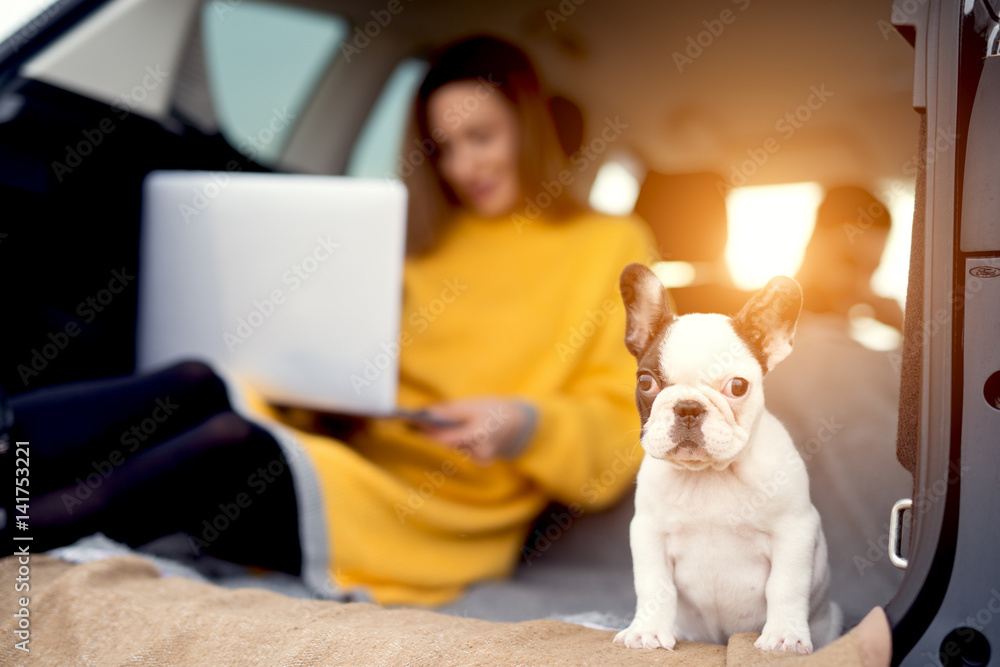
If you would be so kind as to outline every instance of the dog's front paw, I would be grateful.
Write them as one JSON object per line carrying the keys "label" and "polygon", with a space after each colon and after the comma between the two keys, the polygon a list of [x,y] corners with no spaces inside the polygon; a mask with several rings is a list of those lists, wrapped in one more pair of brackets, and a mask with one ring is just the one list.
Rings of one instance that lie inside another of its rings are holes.
{"label": "dog's front paw", "polygon": [[676,641],[672,630],[669,626],[665,628],[651,624],[638,626],[634,624],[618,633],[614,639],[614,643],[623,645],[628,648],[640,648],[649,649],[662,648],[670,650],[674,648]]}
{"label": "dog's front paw", "polygon": [[760,636],[754,644],[758,649],[771,650],[792,651],[803,654],[810,654],[813,648],[808,625],[804,625],[800,628],[790,623],[766,623]]}

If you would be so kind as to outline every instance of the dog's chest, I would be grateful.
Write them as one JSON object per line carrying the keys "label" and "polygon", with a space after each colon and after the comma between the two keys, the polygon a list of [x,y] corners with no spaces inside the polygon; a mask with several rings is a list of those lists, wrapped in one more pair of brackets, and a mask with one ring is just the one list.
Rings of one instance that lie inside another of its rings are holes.
{"label": "dog's chest", "polygon": [[756,516],[747,517],[745,509],[754,491],[739,484],[714,484],[706,474],[702,484],[674,485],[671,492],[664,493],[657,504],[658,523],[665,536],[665,558],[671,564],[678,595],[678,629],[684,634],[701,637],[715,637],[721,642],[736,632],[760,630],[766,617],[765,587],[770,571],[773,537],[764,527],[768,521],[757,521],[768,508],[760,507]]}
{"label": "dog's chest", "polygon": [[772,542],[770,535],[744,527],[732,527],[713,524],[694,526],[682,524],[667,532],[665,557],[673,564],[675,581],[678,587],[702,590],[707,592],[720,591],[730,593],[739,588],[746,588],[752,593],[760,591],[769,574]]}
{"label": "dog's chest", "polygon": [[679,637],[725,643],[728,637],[739,632],[760,631],[766,619],[767,609],[765,590],[770,571],[769,538],[762,534],[751,536],[736,536],[708,531],[689,533],[683,531],[668,538],[667,557],[673,564],[674,580],[677,591],[676,629]]}

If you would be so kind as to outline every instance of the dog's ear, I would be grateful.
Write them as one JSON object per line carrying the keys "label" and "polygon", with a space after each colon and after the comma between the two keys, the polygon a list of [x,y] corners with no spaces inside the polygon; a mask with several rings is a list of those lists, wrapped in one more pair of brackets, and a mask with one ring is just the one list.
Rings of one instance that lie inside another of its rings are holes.
{"label": "dog's ear", "polygon": [[767,284],[749,300],[738,314],[732,318],[734,327],[743,340],[745,340],[760,363],[765,373],[771,370],[791,352],[796,323],[802,306],[802,292],[798,282],[786,276],[775,276],[769,280]]}
{"label": "dog's ear", "polygon": [[620,278],[620,289],[626,312],[626,329],[625,344],[630,353],[638,359],[660,331],[673,317],[670,311],[667,293],[661,282],[651,270],[642,264],[632,263],[625,267]]}

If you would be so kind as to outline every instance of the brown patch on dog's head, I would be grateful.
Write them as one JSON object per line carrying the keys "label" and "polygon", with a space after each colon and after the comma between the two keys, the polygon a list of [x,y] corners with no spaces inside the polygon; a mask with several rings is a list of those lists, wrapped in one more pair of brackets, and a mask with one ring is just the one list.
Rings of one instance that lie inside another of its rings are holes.
{"label": "brown patch on dog's head", "polygon": [[[659,356],[660,343],[666,335],[670,325],[676,319],[670,310],[667,292],[653,272],[643,264],[633,263],[624,268],[620,280],[620,288],[626,312],[626,325],[625,346],[637,360],[639,373],[648,372],[655,378],[661,387],[666,386],[668,380],[663,376]],[[637,385],[635,394],[642,425],[647,423],[655,396],[649,396],[640,391]]]}
{"label": "brown patch on dog's head", "polygon": [[764,375],[771,370],[791,352],[796,323],[802,306],[802,292],[798,282],[785,276],[775,276],[758,292],[751,298],[739,313],[731,318],[734,330],[747,345],[761,366]]}
{"label": "brown patch on dog's head", "polygon": [[626,327],[625,344],[630,353],[639,360],[658,336],[669,324],[674,317],[670,311],[667,293],[661,282],[649,268],[641,264],[633,263],[625,267],[620,278],[620,289],[626,312]]}

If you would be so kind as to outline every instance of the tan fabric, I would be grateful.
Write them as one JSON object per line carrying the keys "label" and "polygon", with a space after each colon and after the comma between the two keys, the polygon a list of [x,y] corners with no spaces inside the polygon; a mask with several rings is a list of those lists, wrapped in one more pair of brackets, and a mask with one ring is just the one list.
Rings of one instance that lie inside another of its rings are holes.
{"label": "tan fabric", "polygon": [[[759,637],[758,633],[742,633],[730,638],[726,653],[726,660],[723,664],[741,667],[758,667],[781,662],[783,667],[849,667],[861,665],[860,650],[856,637],[852,634],[848,634],[815,654],[808,656],[798,656],[776,651],[762,651],[754,647],[753,643]],[[694,661],[686,664],[699,664]]]}
{"label": "tan fabric", "polygon": [[30,560],[30,654],[13,647],[18,598],[26,594],[13,591],[19,567],[15,557],[0,560],[0,579],[4,592],[0,599],[0,665],[514,665],[737,665],[751,667],[780,661],[812,667],[860,665],[857,641],[851,634],[809,658],[762,652],[752,647],[756,634],[735,635],[727,647],[681,641],[674,651],[625,649],[612,644],[613,633],[550,620],[515,623],[495,623],[411,609],[386,609],[367,604],[296,599],[257,589],[231,590],[174,577],[162,578],[152,564],[138,557],[120,557],[83,565],[70,565],[39,554]]}

